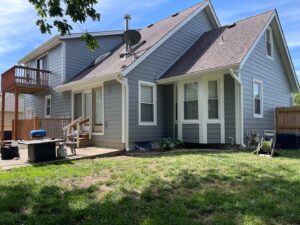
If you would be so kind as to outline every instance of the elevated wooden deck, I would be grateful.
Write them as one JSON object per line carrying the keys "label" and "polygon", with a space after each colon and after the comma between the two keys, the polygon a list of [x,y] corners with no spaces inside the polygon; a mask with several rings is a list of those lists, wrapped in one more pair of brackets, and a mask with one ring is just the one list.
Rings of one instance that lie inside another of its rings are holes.
{"label": "elevated wooden deck", "polygon": [[50,71],[45,70],[41,70],[22,66],[14,66],[2,74],[2,80],[1,84],[2,88],[2,92],[14,93],[33,94],[42,91],[47,90],[49,87],[49,79]]}
{"label": "elevated wooden deck", "polygon": [[[2,105],[1,107],[3,112],[5,111],[5,93],[14,93],[15,97],[14,122],[13,125],[13,130],[18,131],[18,113],[19,109],[18,108],[19,94],[34,94],[43,91],[47,90],[49,87],[49,81],[50,71],[32,68],[21,66],[14,66],[8,70],[1,75],[1,81],[2,101]],[[1,113],[1,140],[4,140],[4,113]],[[17,132],[14,132],[13,136],[13,140],[17,140]]]}

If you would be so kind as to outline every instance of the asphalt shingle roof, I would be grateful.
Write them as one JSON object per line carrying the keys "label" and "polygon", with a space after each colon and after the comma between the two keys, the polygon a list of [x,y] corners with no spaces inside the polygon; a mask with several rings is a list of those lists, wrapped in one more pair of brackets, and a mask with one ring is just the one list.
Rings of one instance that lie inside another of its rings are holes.
{"label": "asphalt shingle roof", "polygon": [[241,62],[251,48],[274,11],[268,11],[268,12],[242,20],[235,23],[236,25],[232,27],[225,26],[220,28],[209,31],[202,35],[198,40],[164,75],[159,78],[161,79],[168,78],[185,74],[204,71],[217,68],[222,68],[241,63]]}
{"label": "asphalt shingle roof", "polygon": [[[207,2],[204,1],[181,12],[175,16],[171,16],[158,22],[153,24],[153,26],[148,26],[140,30],[141,36],[141,42],[146,41],[145,43],[135,50],[136,56],[139,57],[142,55],[153,46],[178,25],[198,9]],[[120,58],[120,54],[125,50],[125,44],[121,44],[118,48],[114,50],[110,56],[100,63],[94,67],[87,68],[76,76],[69,82],[97,77],[105,75],[114,74],[122,71],[122,68],[127,67],[134,62],[130,56],[127,60]]]}

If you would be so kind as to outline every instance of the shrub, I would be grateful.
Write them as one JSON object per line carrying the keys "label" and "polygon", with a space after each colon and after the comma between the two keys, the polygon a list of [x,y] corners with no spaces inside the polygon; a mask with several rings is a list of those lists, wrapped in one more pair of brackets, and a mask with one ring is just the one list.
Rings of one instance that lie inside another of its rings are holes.
{"label": "shrub", "polygon": [[183,146],[183,144],[180,140],[172,138],[164,138],[160,141],[159,145],[160,143],[160,148],[164,150],[172,150]]}

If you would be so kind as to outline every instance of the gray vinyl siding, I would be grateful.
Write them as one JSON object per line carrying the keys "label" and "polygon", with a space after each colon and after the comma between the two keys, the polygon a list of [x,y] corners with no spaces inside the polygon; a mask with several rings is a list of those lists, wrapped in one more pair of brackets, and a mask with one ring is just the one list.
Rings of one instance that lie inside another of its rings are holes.
{"label": "gray vinyl siding", "polygon": [[[58,118],[71,118],[71,92],[60,93],[54,92],[53,88],[61,83],[61,68],[62,64],[61,59],[61,44],[59,46],[49,51],[47,57],[47,61],[48,69],[51,73],[49,79],[49,83],[50,89],[46,92],[44,92],[32,95],[25,95],[24,100],[24,105],[25,109],[28,108],[33,108],[33,116],[38,116],[43,118],[45,115],[45,95],[51,95],[51,103],[52,101],[51,108],[51,117]],[[29,63],[32,67],[36,67],[36,60]]]}
{"label": "gray vinyl siding", "polygon": [[127,75],[128,79],[129,93],[129,142],[154,141],[158,141],[169,133],[170,129],[165,127],[165,122],[170,116],[170,114],[163,113],[166,111],[164,106],[164,87],[159,85],[157,88],[157,126],[139,126],[138,121],[138,80],[144,81],[153,82],[165,72],[204,32],[212,29],[212,26],[208,18],[207,14],[204,10],[198,14],[173,35],[134,69]]}
{"label": "gray vinyl siding", "polygon": [[163,104],[164,109],[165,121],[164,119],[165,125],[165,136],[168,137],[173,137],[174,135],[174,87],[173,85],[169,85],[164,87],[165,91],[164,98],[164,106]]}
{"label": "gray vinyl siding", "polygon": [[93,135],[93,142],[99,142],[105,145],[105,143],[122,143],[122,85],[115,80],[113,81],[104,82],[104,135]]}
{"label": "gray vinyl siding", "polygon": [[220,124],[207,124],[207,143],[210,144],[220,144],[221,142],[221,128]]}
{"label": "gray vinyl siding", "polygon": [[[276,41],[274,39],[274,59],[272,60],[266,56],[266,51],[265,34],[259,42],[241,70],[241,75],[244,89],[243,91],[244,101],[243,105],[244,109],[244,132],[248,129],[257,129],[260,135],[262,135],[264,130],[269,129],[275,129],[274,119],[275,117],[275,108],[283,106],[291,106],[292,104],[291,94],[292,90],[289,83],[286,72],[283,65]],[[253,107],[253,79],[257,79],[263,82],[263,118],[254,118]]]}
{"label": "gray vinyl siding", "polygon": [[111,51],[123,41],[120,35],[114,36],[108,36],[100,37],[96,38],[100,47],[93,52],[89,50],[86,46],[86,44],[79,39],[67,39],[65,42],[65,49],[66,59],[65,64],[66,68],[66,79],[67,81],[75,75],[91,64],[91,62],[101,55]]}
{"label": "gray vinyl siding", "polygon": [[230,137],[234,138],[235,142],[236,132],[236,123],[235,118],[236,120],[235,109],[235,80],[229,74],[225,74],[227,75],[224,75],[224,99],[225,119],[225,143],[231,143],[231,141]]}
{"label": "gray vinyl siding", "polygon": [[199,135],[199,124],[183,124],[182,127],[182,141],[186,143],[198,143],[200,142]]}

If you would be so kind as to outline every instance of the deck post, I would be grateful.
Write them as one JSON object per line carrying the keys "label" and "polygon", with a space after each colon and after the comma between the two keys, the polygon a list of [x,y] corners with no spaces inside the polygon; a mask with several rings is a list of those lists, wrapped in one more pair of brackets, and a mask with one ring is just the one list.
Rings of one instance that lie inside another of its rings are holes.
{"label": "deck post", "polygon": [[19,92],[18,88],[15,88],[15,103],[14,118],[14,127],[13,140],[15,140],[16,141],[18,137],[17,138],[18,134],[17,136],[18,132],[18,117],[19,111],[18,113],[19,109]]}
{"label": "deck post", "polygon": [[2,103],[1,118],[1,141],[4,141],[4,131],[5,115],[5,92],[2,92]]}

